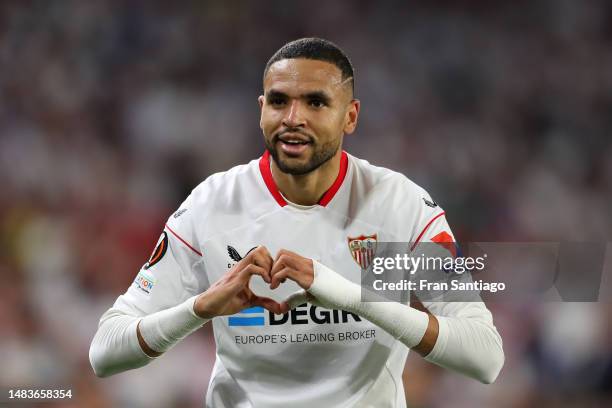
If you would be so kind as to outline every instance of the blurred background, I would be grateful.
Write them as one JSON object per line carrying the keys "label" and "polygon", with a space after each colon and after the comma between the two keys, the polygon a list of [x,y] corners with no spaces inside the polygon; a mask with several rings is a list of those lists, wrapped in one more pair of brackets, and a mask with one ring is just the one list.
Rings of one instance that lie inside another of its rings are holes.
{"label": "blurred background", "polygon": [[[86,355],[101,314],[124,292],[153,248],[165,221],[194,187],[207,176],[258,157],[263,151],[257,102],[264,63],[284,43],[303,36],[320,36],[336,42],[348,53],[356,69],[356,94],[363,104],[358,131],[345,139],[345,150],[374,164],[400,171],[422,186],[445,208],[450,225],[460,241],[612,241],[612,3],[606,0],[480,1],[379,2],[338,0],[331,2],[287,1],[189,1],[178,4],[162,1],[2,1],[0,12],[0,388],[72,388],[74,399],[44,406],[87,407],[201,407],[214,358],[214,340],[208,328],[194,334],[162,358],[147,367],[102,380],[94,377]],[[496,384],[486,386],[436,367],[411,354],[404,377],[409,407],[461,407],[610,406],[612,402],[612,307],[610,303],[505,303],[489,304],[504,342],[507,362]],[[612,246],[608,245],[607,265],[610,269]]]}

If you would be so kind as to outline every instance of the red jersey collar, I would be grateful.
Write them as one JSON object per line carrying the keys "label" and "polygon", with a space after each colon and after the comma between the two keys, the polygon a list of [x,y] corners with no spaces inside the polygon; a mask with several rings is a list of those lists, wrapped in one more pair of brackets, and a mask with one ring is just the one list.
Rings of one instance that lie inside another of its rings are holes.
{"label": "red jersey collar", "polygon": [[[282,207],[286,206],[288,204],[281,194],[273,178],[270,167],[270,153],[266,150],[259,161],[259,168],[264,181],[268,189],[278,204]],[[348,156],[346,152],[342,150],[339,172],[332,186],[325,192],[320,200],[319,199],[318,205],[325,206],[332,200],[342,184],[346,176],[348,168]]]}

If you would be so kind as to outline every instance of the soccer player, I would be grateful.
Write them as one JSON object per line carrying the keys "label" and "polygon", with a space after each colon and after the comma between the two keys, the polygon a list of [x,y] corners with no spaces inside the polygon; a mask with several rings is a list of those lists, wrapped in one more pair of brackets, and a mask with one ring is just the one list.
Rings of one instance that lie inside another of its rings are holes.
{"label": "soccer player", "polygon": [[166,224],[151,257],[128,289],[102,317],[90,349],[90,360],[95,373],[101,377],[146,365],[204,324],[213,324],[217,348],[216,360],[206,398],[207,407],[404,407],[405,403],[401,374],[410,348],[429,361],[489,384],[495,380],[504,362],[501,339],[483,302],[422,302],[426,312],[399,302],[362,302],[360,276],[371,255],[361,249],[373,247],[377,241],[399,241],[417,244],[453,237],[442,210],[424,190],[400,174],[368,163],[342,150],[343,136],[355,131],[361,104],[354,96],[353,68],[345,53],[327,39],[307,38],[287,43],[272,56],[264,69],[260,124],[266,148],[263,157],[211,176],[195,188]]}

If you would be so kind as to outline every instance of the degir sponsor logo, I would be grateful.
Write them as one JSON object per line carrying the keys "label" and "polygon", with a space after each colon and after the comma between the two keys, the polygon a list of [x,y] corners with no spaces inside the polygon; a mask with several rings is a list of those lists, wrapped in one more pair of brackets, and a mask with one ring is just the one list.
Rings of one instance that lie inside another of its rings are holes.
{"label": "degir sponsor logo", "polygon": [[262,307],[253,307],[243,310],[239,313],[228,318],[228,322],[229,326],[275,326],[287,324],[298,325],[311,323],[320,324],[330,324],[347,323],[351,321],[359,322],[361,319],[358,315],[342,310],[332,309],[332,310],[320,308],[316,306],[307,304],[302,304],[289,312],[282,315],[278,315],[266,310]]}

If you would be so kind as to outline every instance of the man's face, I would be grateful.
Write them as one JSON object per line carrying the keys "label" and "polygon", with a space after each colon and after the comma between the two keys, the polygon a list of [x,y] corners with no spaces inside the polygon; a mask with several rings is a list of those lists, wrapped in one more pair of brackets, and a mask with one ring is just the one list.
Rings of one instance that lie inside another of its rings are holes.
{"label": "man's face", "polygon": [[354,132],[360,103],[353,99],[350,84],[347,80],[343,81],[340,69],[328,62],[305,59],[284,59],[271,65],[264,79],[264,95],[259,97],[261,112],[260,126],[263,131],[266,147],[281,171],[295,175],[302,175],[313,171],[333,157],[341,147],[343,134]]}

